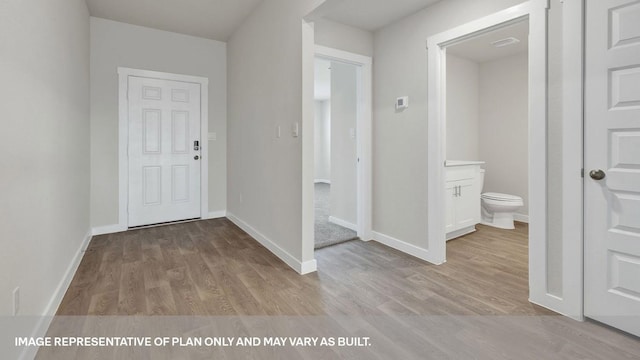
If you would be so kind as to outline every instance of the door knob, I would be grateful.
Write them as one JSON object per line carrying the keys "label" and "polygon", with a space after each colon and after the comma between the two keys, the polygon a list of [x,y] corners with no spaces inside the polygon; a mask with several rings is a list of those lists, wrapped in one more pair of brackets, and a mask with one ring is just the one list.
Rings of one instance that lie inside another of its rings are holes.
{"label": "door knob", "polygon": [[194,160],[199,160],[200,157],[197,155],[195,155],[194,158]]}
{"label": "door knob", "polygon": [[597,169],[599,170],[591,170],[589,174],[592,179],[597,180],[601,180],[605,178],[606,176],[605,172],[601,170]]}

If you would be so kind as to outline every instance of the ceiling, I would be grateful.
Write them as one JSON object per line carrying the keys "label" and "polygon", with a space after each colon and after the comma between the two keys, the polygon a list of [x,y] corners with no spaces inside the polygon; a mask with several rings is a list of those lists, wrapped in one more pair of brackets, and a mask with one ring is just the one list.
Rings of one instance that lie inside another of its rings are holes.
{"label": "ceiling", "polygon": [[[478,36],[473,37],[460,43],[447,47],[447,53],[462,57],[475,62],[481,63],[528,51],[529,20],[525,21],[521,21],[515,24],[500,28]],[[504,39],[513,37],[521,41],[519,43],[498,48],[494,47],[491,43],[495,41]]]}
{"label": "ceiling", "polygon": [[328,60],[317,58],[315,60],[314,94],[314,99],[320,101],[329,100],[331,96],[331,62]]}
{"label": "ceiling", "polygon": [[226,41],[235,29],[251,12],[262,0],[86,0],[91,16],[137,25],[222,41]]}
{"label": "ceiling", "polygon": [[[86,0],[91,16],[142,26],[222,41],[226,41],[237,27],[262,0]],[[326,0],[312,13],[317,12],[318,16],[344,24],[370,31],[374,31],[435,3],[442,0]]]}
{"label": "ceiling", "polygon": [[328,0],[317,9],[322,17],[347,25],[370,31],[375,31],[430,5],[440,1],[441,0]]}

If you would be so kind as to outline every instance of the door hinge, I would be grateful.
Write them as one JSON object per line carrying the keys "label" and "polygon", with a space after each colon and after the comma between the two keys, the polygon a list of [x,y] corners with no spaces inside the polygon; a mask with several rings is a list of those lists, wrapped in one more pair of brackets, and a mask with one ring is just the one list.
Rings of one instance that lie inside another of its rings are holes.
{"label": "door hinge", "polygon": [[583,179],[585,175],[585,171],[583,167],[581,170],[581,176]]}

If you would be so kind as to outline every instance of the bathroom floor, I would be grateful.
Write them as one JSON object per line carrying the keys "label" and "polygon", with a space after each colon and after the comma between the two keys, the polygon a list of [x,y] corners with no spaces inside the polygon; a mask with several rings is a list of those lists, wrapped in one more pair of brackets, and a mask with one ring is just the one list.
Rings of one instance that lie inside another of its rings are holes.
{"label": "bathroom floor", "polygon": [[525,314],[530,313],[531,309],[528,299],[528,224],[520,222],[515,222],[515,230],[506,230],[480,224],[476,226],[476,232],[451,240],[447,242],[447,263],[443,265],[455,271],[456,275],[452,276],[461,286],[482,280],[489,291],[483,292],[472,292],[476,294],[482,294],[487,297],[486,305],[490,308],[496,306],[496,302],[490,299],[500,298],[502,304],[514,304],[510,314]]}

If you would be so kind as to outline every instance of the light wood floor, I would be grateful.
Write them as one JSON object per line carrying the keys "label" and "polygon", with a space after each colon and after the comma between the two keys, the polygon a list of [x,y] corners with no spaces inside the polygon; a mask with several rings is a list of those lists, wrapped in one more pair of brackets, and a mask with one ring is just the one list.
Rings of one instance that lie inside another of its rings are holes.
{"label": "light wood floor", "polygon": [[529,315],[553,313],[528,302],[527,255],[527,226],[520,223],[515,231],[507,232],[480,225],[477,233],[447,242],[448,262],[440,266],[434,266],[374,242],[354,241],[316,251],[319,272],[301,277],[227,219],[179,224],[95,237],[89,245],[82,262],[58,311],[59,315],[310,315],[337,314],[359,315],[390,314]]}
{"label": "light wood floor", "polygon": [[[505,231],[480,225],[476,233],[447,242],[447,264],[439,266],[432,265],[375,242],[353,241],[315,251],[319,271],[302,277],[228,220],[220,219],[172,225],[94,237],[58,310],[58,315],[345,315],[351,316],[376,315],[545,315],[565,319],[528,302],[527,225],[519,223],[515,231]],[[640,347],[637,339],[591,322],[581,323],[567,319],[561,325],[576,337],[575,342],[585,342],[594,346],[620,351],[627,358],[640,358]]]}

